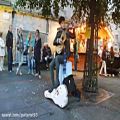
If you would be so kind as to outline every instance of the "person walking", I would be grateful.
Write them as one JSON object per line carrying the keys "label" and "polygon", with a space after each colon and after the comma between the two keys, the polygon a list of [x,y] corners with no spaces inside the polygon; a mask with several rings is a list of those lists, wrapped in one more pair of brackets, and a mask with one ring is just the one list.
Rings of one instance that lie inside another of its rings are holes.
{"label": "person walking", "polygon": [[109,65],[111,72],[110,71],[111,76],[115,77],[113,76],[115,76],[114,72],[115,66],[114,68],[115,60],[114,61],[115,57],[114,55],[115,55],[113,48],[113,46],[111,46],[110,51],[109,60],[109,64],[111,65]]}
{"label": "person walking", "polygon": [[36,76],[40,77],[38,78],[41,79],[41,74],[40,67],[41,53],[41,48],[42,44],[41,46],[41,40],[39,30],[37,29],[35,33],[35,41],[34,52],[35,64],[35,68],[36,72],[35,76]]}
{"label": "person walking", "polygon": [[[106,46],[104,46],[102,53],[102,65],[100,70],[99,75],[102,75],[107,76],[107,71],[106,68],[107,70],[106,65],[107,57],[107,53]],[[104,68],[104,74],[102,74],[103,70]]]}
{"label": "person walking", "polygon": [[13,56],[12,50],[13,48],[13,36],[12,29],[12,25],[10,25],[9,28],[8,32],[6,36],[6,44],[8,57],[8,71],[11,72],[12,72],[12,68]]}
{"label": "person walking", "polygon": [[51,49],[48,45],[48,43],[44,43],[44,45],[42,49],[42,60],[45,65],[47,69],[48,70],[50,62],[51,62],[53,58],[52,59],[52,54]]}
{"label": "person walking", "polygon": [[3,71],[4,69],[3,64],[4,66],[4,62],[5,50],[5,44],[3,39],[2,38],[2,33],[0,31],[0,71]]}

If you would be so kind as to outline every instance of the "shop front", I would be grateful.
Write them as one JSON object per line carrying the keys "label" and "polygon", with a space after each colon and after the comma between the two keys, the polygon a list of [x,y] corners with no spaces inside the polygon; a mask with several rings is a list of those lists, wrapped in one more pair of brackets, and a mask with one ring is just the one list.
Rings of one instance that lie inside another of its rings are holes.
{"label": "shop front", "polygon": [[[84,64],[86,51],[86,47],[87,39],[90,38],[90,27],[87,26],[86,23],[83,23],[83,24],[75,29],[76,33],[76,39],[77,40],[71,40],[70,48],[71,50],[71,56],[70,61],[72,61],[73,65],[73,69],[75,69],[75,63],[74,65],[75,61],[74,61],[75,59],[75,54],[76,54],[77,54],[77,70],[79,71],[83,71],[84,69]],[[100,50],[101,51],[104,46],[107,46],[108,51],[109,51],[111,46],[113,45],[114,41],[114,40],[113,36],[111,32],[107,26],[103,26],[99,29],[98,34],[98,54]],[[76,48],[76,53],[75,53],[74,49],[74,44],[75,44],[74,42],[76,41],[77,45],[76,43],[77,50]]]}

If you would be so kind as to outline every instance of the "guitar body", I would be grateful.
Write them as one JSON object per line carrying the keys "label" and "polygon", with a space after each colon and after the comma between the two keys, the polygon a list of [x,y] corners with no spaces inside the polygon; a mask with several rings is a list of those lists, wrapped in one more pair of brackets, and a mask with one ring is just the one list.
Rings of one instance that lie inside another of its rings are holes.
{"label": "guitar body", "polygon": [[63,31],[60,38],[58,39],[62,40],[62,41],[61,45],[57,45],[56,48],[56,52],[59,54],[61,54],[63,50],[64,46],[64,43],[67,38],[66,33],[66,31]]}
{"label": "guitar body", "polygon": [[58,45],[57,47],[56,45],[56,50],[57,54],[61,54],[64,47],[64,45]]}
{"label": "guitar body", "polygon": [[55,104],[62,108],[64,108],[68,103],[68,93],[66,85],[63,85],[63,84],[59,86],[50,93],[47,89],[44,93],[45,98],[47,98],[52,99]]}

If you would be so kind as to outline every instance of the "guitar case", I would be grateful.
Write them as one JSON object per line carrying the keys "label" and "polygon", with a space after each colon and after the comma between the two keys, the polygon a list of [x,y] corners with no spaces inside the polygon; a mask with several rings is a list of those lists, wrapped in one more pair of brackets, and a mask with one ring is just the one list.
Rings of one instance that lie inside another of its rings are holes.
{"label": "guitar case", "polygon": [[49,90],[46,90],[44,93],[45,98],[48,98],[53,100],[53,102],[61,108],[64,108],[68,103],[68,93],[66,85],[63,85],[63,84],[59,86],[55,89],[54,88],[52,92],[49,92]]}

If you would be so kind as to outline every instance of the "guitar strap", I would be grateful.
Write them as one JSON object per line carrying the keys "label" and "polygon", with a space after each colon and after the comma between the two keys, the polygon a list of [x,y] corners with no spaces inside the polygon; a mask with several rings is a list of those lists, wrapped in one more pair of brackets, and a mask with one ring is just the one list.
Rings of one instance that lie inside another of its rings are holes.
{"label": "guitar strap", "polygon": [[64,58],[63,71],[64,76],[66,73],[66,69],[67,57],[66,52],[66,48],[64,48]]}

